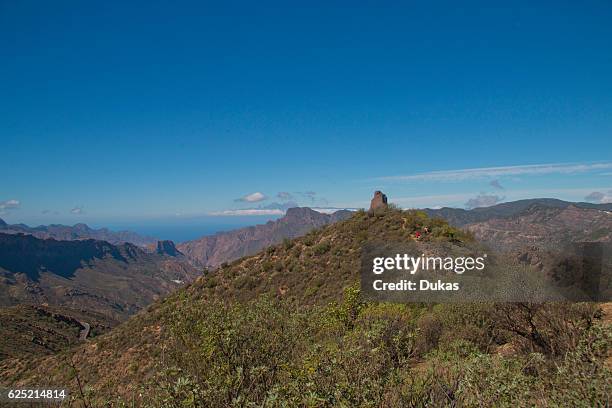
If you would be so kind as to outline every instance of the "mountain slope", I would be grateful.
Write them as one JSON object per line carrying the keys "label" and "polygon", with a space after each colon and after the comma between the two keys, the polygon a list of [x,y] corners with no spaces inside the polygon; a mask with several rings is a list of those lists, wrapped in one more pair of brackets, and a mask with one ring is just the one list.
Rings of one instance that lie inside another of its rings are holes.
{"label": "mountain slope", "polygon": [[199,273],[183,259],[148,253],[133,244],[113,245],[107,242],[94,240],[60,241],[53,239],[38,239],[31,235],[15,234],[0,234],[0,306],[11,306],[25,303],[38,305],[45,304],[97,311],[113,319],[123,320],[161,296],[179,287],[182,282],[193,280]]}
{"label": "mountain slope", "polygon": [[44,226],[30,227],[24,224],[8,224],[0,219],[0,233],[7,234],[25,234],[32,235],[41,239],[53,238],[59,240],[70,240],[93,239],[106,241],[112,244],[120,244],[128,242],[140,246],[145,246],[156,242],[155,238],[143,236],[130,231],[122,231],[114,232],[105,228],[97,229],[93,229],[85,224],[81,223],[70,226],[55,224]]}
{"label": "mountain slope", "polygon": [[177,249],[184,254],[198,265],[209,268],[214,268],[224,263],[246,256],[255,254],[262,249],[279,243],[284,239],[297,237],[303,235],[313,229],[348,218],[352,212],[344,210],[338,211],[332,214],[323,214],[306,207],[289,208],[285,216],[275,221],[269,221],[268,223],[203,237],[199,239],[179,244]]}
{"label": "mountain slope", "polygon": [[532,205],[525,210],[513,216],[498,218],[493,218],[486,221],[467,224],[465,228],[476,236],[479,240],[499,249],[507,250],[524,246],[559,247],[563,244],[585,241],[594,242],[612,242],[612,212],[580,207],[572,205],[564,207],[550,207],[539,203]]}
{"label": "mountain slope", "polygon": [[85,338],[90,338],[109,331],[112,326],[116,326],[117,322],[100,313],[67,308],[50,306],[19,305],[10,307],[0,308],[0,360],[11,358],[33,358],[55,353],[77,344]]}
{"label": "mountain slope", "polygon": [[[461,240],[471,241],[469,237],[450,227],[440,220],[431,220],[423,213],[389,210],[376,213],[357,212],[351,218],[314,230],[302,237],[267,249],[254,256],[243,258],[209,273],[187,287],[154,304],[109,333],[79,348],[74,355],[80,355],[87,383],[97,388],[110,390],[125,387],[132,389],[143,376],[152,375],[156,361],[152,356],[157,356],[168,340],[167,326],[180,319],[182,307],[203,307],[211,301],[217,300],[248,301],[265,295],[298,305],[324,305],[333,300],[340,300],[345,288],[358,281],[361,247],[368,239],[382,239],[392,241],[415,240],[414,232],[425,225],[429,226],[431,233],[426,240],[439,241],[454,241],[461,245]],[[0,367],[0,382],[5,383],[15,376],[23,376],[20,370],[25,369],[25,362],[9,361],[7,365],[14,364],[14,368]],[[40,366],[49,368],[61,364],[65,356],[59,355],[46,358]],[[42,375],[48,375],[35,370],[24,377]],[[130,371],[130,365],[137,362],[137,371]],[[55,373],[61,377],[61,370]]]}
{"label": "mountain slope", "polygon": [[[91,393],[86,397],[103,406],[120,395],[137,406],[367,406],[448,406],[450,392],[455,406],[509,406],[520,398],[519,406],[556,406],[568,401],[567,390],[596,406],[610,390],[609,373],[600,363],[603,354],[596,345],[609,344],[609,338],[595,325],[596,309],[588,305],[474,305],[370,304],[363,301],[356,290],[362,246],[369,241],[409,241],[424,251],[430,243],[443,242],[446,248],[461,250],[477,245],[469,235],[449,226],[443,221],[428,218],[423,212],[388,210],[368,212],[359,211],[349,219],[322,228],[221,267],[201,277],[192,284],[159,301],[110,332],[65,352],[35,360],[11,359],[0,362],[0,385],[67,384],[76,389],[74,372]],[[417,232],[431,231],[417,238]]]}

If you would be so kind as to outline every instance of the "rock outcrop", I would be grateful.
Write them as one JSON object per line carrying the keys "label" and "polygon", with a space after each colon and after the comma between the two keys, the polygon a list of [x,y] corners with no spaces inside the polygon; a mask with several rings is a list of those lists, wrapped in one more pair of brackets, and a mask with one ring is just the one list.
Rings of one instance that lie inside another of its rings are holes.
{"label": "rock outcrop", "polygon": [[375,191],[373,199],[371,200],[370,211],[380,208],[387,208],[388,206],[387,200],[387,196],[380,191]]}
{"label": "rock outcrop", "polygon": [[160,240],[162,241],[157,241],[157,244],[156,253],[162,255],[166,255],[170,256],[175,257],[183,254],[179,251],[178,251],[173,241],[169,240]]}

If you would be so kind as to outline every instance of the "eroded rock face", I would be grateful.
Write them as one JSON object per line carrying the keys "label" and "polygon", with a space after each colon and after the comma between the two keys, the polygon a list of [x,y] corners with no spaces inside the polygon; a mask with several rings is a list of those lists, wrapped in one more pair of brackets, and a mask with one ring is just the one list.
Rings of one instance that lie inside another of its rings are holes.
{"label": "eroded rock face", "polygon": [[178,251],[173,241],[169,240],[163,240],[157,242],[157,248],[156,250],[157,254],[166,255],[170,256],[175,257],[179,255],[182,255],[180,251]]}
{"label": "eroded rock face", "polygon": [[374,210],[380,208],[385,208],[388,206],[387,201],[387,196],[380,191],[375,191],[374,196],[371,202],[370,210]]}

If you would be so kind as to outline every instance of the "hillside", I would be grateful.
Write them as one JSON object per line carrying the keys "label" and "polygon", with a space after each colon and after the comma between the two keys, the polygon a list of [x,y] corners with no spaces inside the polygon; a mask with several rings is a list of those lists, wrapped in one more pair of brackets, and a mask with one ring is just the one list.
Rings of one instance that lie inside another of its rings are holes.
{"label": "hillside", "polygon": [[181,258],[149,253],[132,244],[113,245],[104,241],[88,240],[60,241],[53,239],[38,239],[31,235],[15,234],[0,234],[0,306],[12,306],[20,304],[48,305],[96,311],[114,320],[123,320],[163,295],[181,286],[182,282],[192,281],[200,273]]}
{"label": "hillside", "polygon": [[538,203],[531,205],[524,210],[512,216],[493,218],[486,221],[468,224],[464,227],[476,236],[479,240],[499,249],[509,250],[524,246],[557,247],[565,243],[586,241],[595,242],[612,242],[612,212],[598,209],[583,208],[576,205],[572,205],[565,207],[552,207]]}
{"label": "hillside", "polygon": [[[349,219],[322,228],[221,267],[146,309],[112,331],[65,352],[35,360],[8,359],[0,364],[0,385],[70,384],[75,390],[77,377],[89,392],[75,396],[76,400],[108,404],[122,398],[138,406],[388,406],[506,406],[511,404],[553,406],[586,401],[589,407],[599,404],[610,393],[609,372],[603,364],[611,337],[608,329],[598,323],[599,313],[593,305],[570,304],[530,305],[500,304],[444,305],[365,303],[357,288],[361,247],[370,240],[409,241],[422,246],[439,241],[459,249],[477,245],[470,236],[447,225],[444,221],[431,219],[421,212],[386,209],[370,212],[358,211]],[[416,240],[416,232],[426,230],[431,231]]]}
{"label": "hillside", "polygon": [[[414,240],[414,231],[426,223],[430,224],[432,232],[428,240],[448,240],[452,237],[470,240],[460,232],[449,227],[441,220],[432,220],[422,213],[405,213],[390,210],[372,214],[360,211],[348,220],[335,223],[313,231],[300,238],[267,249],[254,256],[243,258],[226,265],[197,279],[194,283],[158,302],[106,335],[81,348],[77,353],[87,353],[87,365],[92,368],[99,364],[102,372],[127,362],[112,361],[107,358],[106,352],[98,355],[96,351],[100,346],[116,348],[112,353],[122,360],[126,358],[131,362],[138,361],[140,369],[135,373],[124,373],[126,381],[134,380],[149,370],[153,363],[146,355],[158,353],[165,327],[181,307],[205,303],[210,299],[223,299],[235,301],[248,301],[264,295],[302,305],[324,305],[331,301],[342,299],[344,289],[358,281],[361,246],[367,239]],[[102,375],[97,381],[115,381]]]}
{"label": "hillside", "polygon": [[91,338],[107,332],[118,323],[107,316],[93,311],[77,310],[64,307],[24,305],[0,308],[0,360],[11,358],[26,358],[30,359],[55,353],[77,344],[87,338]]}
{"label": "hillside", "polygon": [[93,239],[102,241],[106,241],[113,244],[131,243],[143,247],[156,242],[155,238],[140,235],[130,231],[112,231],[106,228],[96,229],[90,228],[87,224],[80,223],[70,226],[58,224],[42,225],[35,227],[30,227],[24,224],[8,224],[0,219],[0,233],[5,234],[28,234],[40,239],[53,238],[57,240],[76,240]]}
{"label": "hillside", "polygon": [[288,209],[285,216],[277,220],[263,224],[203,237],[199,239],[179,244],[177,248],[197,265],[209,268],[215,268],[225,262],[229,262],[244,256],[252,255],[269,246],[280,243],[284,239],[291,239],[305,234],[313,229],[348,218],[351,214],[351,211],[341,210],[331,214],[323,214],[306,207],[298,207]]}

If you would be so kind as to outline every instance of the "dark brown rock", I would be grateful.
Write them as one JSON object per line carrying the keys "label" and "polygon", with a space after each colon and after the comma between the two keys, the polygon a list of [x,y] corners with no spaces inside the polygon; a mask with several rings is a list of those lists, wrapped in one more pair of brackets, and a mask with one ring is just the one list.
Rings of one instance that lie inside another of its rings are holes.
{"label": "dark brown rock", "polygon": [[156,250],[157,254],[170,256],[175,257],[179,255],[182,255],[180,251],[178,251],[173,241],[169,240],[162,240],[157,242],[157,248]]}
{"label": "dark brown rock", "polygon": [[387,200],[387,196],[380,191],[375,191],[373,199],[371,201],[370,210],[374,210],[380,208],[386,208],[388,207]]}

